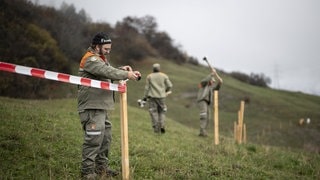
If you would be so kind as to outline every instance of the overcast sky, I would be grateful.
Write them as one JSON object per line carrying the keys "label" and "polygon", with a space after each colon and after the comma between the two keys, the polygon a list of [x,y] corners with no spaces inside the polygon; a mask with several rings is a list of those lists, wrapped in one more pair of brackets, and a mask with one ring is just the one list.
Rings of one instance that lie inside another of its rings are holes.
{"label": "overcast sky", "polygon": [[[65,0],[69,4],[74,4],[78,13],[81,8],[95,21],[106,22],[113,25],[118,21],[122,21],[124,17],[130,16],[139,18],[148,15],[154,16],[158,25],[158,31],[166,31],[178,46],[178,43],[189,55],[198,58],[200,62],[205,55],[213,66],[228,72],[237,71],[248,74],[253,73],[258,74],[262,73],[272,79],[271,88],[282,89],[320,95],[320,40],[320,0],[191,0],[116,0],[112,1],[106,0]],[[59,7],[64,0],[32,0],[42,4]]]}

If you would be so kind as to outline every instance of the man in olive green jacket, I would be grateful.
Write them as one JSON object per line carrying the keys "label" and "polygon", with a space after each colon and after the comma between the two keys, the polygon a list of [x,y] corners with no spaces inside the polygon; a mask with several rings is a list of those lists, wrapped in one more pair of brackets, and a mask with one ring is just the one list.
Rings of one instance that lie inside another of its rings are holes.
{"label": "man in olive green jacket", "polygon": [[[81,175],[83,179],[92,179],[96,178],[97,174],[102,175],[114,176],[119,173],[111,169],[108,166],[108,157],[112,138],[111,133],[111,123],[108,116],[108,111],[114,108],[114,93],[115,92],[86,86],[79,86],[78,91],[78,110],[81,122],[84,132],[84,140],[82,154]],[[130,66],[125,66],[118,68],[112,67],[106,57],[110,53],[111,47],[111,40],[107,34],[103,33],[97,33],[94,37],[90,46],[81,60],[79,70],[79,76],[97,80],[111,82],[114,80],[124,80],[126,79],[137,80],[141,75],[139,71],[133,71]]]}
{"label": "man in olive green jacket", "polygon": [[151,117],[152,123],[152,127],[155,133],[165,133],[165,112],[167,111],[167,107],[165,103],[166,98],[171,92],[172,87],[172,83],[169,78],[165,73],[161,72],[160,71],[160,64],[156,63],[157,64],[153,64],[153,72],[147,76],[146,81],[144,96],[144,100],[145,102],[148,98],[149,106],[149,112]]}
{"label": "man in olive green jacket", "polygon": [[[215,90],[219,90],[221,86],[223,81],[217,73],[215,69],[212,69],[212,73],[203,79],[201,81],[199,85],[199,89],[197,97],[198,106],[200,111],[200,131],[199,136],[206,137],[207,135],[207,128],[209,120],[209,111],[210,113],[209,107],[212,101],[212,92]],[[216,82],[214,77],[216,77],[218,81],[219,82]]]}

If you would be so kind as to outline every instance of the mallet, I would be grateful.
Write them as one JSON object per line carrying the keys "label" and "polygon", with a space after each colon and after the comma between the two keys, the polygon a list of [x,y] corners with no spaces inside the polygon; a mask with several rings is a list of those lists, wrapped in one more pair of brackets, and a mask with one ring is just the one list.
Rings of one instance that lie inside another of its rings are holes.
{"label": "mallet", "polygon": [[223,82],[221,78],[218,74],[217,72],[211,65],[208,61],[206,57],[203,57],[203,60],[206,61],[207,65],[208,63],[209,68],[211,68],[211,70],[217,77],[221,83]]}
{"label": "mallet", "polygon": [[213,68],[208,61],[206,57],[203,57],[203,60],[206,61],[207,65],[208,63],[209,69],[210,67],[213,72],[214,69]]}

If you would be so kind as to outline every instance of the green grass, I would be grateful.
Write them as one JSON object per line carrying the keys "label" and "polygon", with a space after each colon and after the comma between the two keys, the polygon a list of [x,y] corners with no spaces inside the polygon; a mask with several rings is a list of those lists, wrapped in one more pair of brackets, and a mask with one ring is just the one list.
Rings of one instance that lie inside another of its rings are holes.
{"label": "green grass", "polygon": [[[129,154],[131,179],[299,179],[318,179],[320,175],[319,137],[320,133],[320,97],[294,92],[281,91],[250,86],[223,74],[224,84],[219,94],[219,112],[220,144],[214,146],[213,129],[212,121],[209,126],[209,138],[198,138],[199,117],[195,99],[199,80],[208,73],[207,68],[188,65],[178,65],[165,61],[150,60],[141,62],[135,65],[144,73],[141,82],[128,81]],[[81,149],[83,134],[77,112],[77,105],[76,98],[51,100],[25,100],[0,97],[0,117],[1,121],[0,130],[0,179],[79,179],[81,156]],[[167,114],[167,133],[163,135],[157,135],[153,133],[147,108],[138,108],[136,100],[143,96],[143,92],[145,77],[149,73],[152,62],[160,62],[163,70],[169,75],[174,85],[173,93],[167,100],[169,110]],[[117,103],[116,110],[112,112],[111,117],[113,124],[113,142],[110,163],[112,168],[120,170],[121,166],[121,148],[119,108]],[[240,101],[246,97],[251,101],[245,105],[244,121],[247,127],[248,143],[239,145],[233,141],[233,124],[237,119],[237,112],[240,107]],[[311,117],[311,124],[303,126],[297,126],[299,118]],[[114,179],[121,179],[120,176]]]}
{"label": "green grass", "polygon": [[[302,151],[291,151],[287,149],[249,143],[242,145],[235,144],[233,138],[221,136],[219,145],[214,145],[212,133],[208,138],[201,138],[197,136],[198,130],[187,127],[167,117],[167,133],[163,135],[157,135],[152,132],[149,115],[146,109],[140,109],[136,107],[129,107],[128,111],[129,117],[129,144],[130,178],[135,179],[233,179],[237,178],[248,179],[285,179],[289,178],[298,179],[317,179],[320,175],[320,158],[319,154]],[[76,109],[76,100],[74,99],[32,101],[1,98],[0,107],[0,115],[2,122],[0,128],[1,133],[0,140],[1,165],[0,169],[1,179],[78,179],[81,157],[82,132]],[[115,110],[111,115],[113,123],[113,143],[111,155],[111,167],[120,170],[121,165],[120,128],[119,111]]]}
{"label": "green grass", "polygon": [[1,169],[0,173],[3,179],[7,179],[15,178],[22,179],[39,179],[51,177],[75,177],[78,173],[77,169],[79,165],[79,156],[81,144],[81,138],[76,138],[81,132],[73,102],[69,100],[45,101],[22,101],[5,98],[1,98],[1,102],[0,109],[1,124],[0,129],[1,133],[0,137]]}

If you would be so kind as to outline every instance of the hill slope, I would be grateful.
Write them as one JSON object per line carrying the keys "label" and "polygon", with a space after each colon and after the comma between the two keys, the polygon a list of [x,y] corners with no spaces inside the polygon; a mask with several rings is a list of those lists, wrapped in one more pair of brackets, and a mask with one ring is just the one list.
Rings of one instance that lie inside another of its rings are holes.
{"label": "hill slope", "polygon": [[[167,120],[168,129],[165,135],[157,135],[152,133],[149,116],[146,110],[130,106],[128,110],[129,118],[129,133],[130,175],[131,179],[251,179],[255,178],[262,179],[315,179],[320,176],[320,154],[301,152],[296,152],[268,146],[262,146],[250,143],[245,145],[237,145],[230,137],[222,136],[220,145],[213,145],[213,137],[210,133],[209,138],[201,138],[197,136],[197,129],[189,128],[169,118]],[[12,99],[0,97],[0,118],[2,122],[0,126],[0,144],[1,164],[0,169],[1,179],[78,179],[81,157],[82,132],[76,110],[76,100],[72,99],[31,101]],[[111,114],[113,125],[113,144],[111,154],[111,166],[116,169],[121,168],[119,107]]]}
{"label": "hill slope", "polygon": [[[182,179],[245,178],[280,179],[295,178],[314,179],[320,175],[320,161],[319,153],[311,153],[302,150],[319,152],[319,116],[320,97],[294,92],[279,91],[251,86],[235,80],[222,73],[224,84],[219,94],[220,146],[213,145],[213,129],[210,124],[210,135],[207,139],[198,137],[198,111],[195,101],[198,81],[210,71],[205,67],[198,67],[190,65],[178,65],[164,60],[154,59],[149,59],[134,65],[143,73],[143,80],[139,82],[128,81],[130,173],[133,179]],[[15,178],[20,179],[28,178],[33,179],[78,179],[81,158],[80,154],[82,139],[82,133],[76,109],[76,99],[46,100],[36,100],[30,101],[0,97],[0,117],[2,121],[0,128],[1,177],[5,179]],[[167,114],[167,133],[162,136],[155,135],[151,129],[150,118],[146,108],[142,109],[137,106],[136,100],[143,95],[144,81],[147,74],[151,72],[151,64],[159,61],[162,66],[162,70],[169,75],[174,85],[173,93],[168,99],[169,110]],[[240,103],[244,99],[248,100],[245,109],[245,122],[247,126],[248,144],[244,145],[235,144],[233,138],[233,122],[236,121]],[[119,108],[112,113],[114,144],[112,151],[111,165],[115,168],[121,168]],[[297,122],[302,117],[311,117],[311,124],[298,127]]]}
{"label": "hill slope", "polygon": [[[320,116],[320,97],[296,92],[283,91],[249,85],[234,79],[227,74],[221,74],[224,83],[219,93],[219,121],[220,131],[224,136],[233,137],[233,123],[237,120],[240,107],[240,101],[246,99],[247,101],[245,107],[244,118],[247,128],[248,140],[255,143],[268,145],[302,149],[313,151],[320,152]],[[173,92],[167,100],[168,108],[168,117],[182,124],[191,128],[198,129],[199,125],[198,109],[195,101],[198,88],[198,84],[201,79],[209,73],[208,67],[190,65],[186,64],[178,65],[162,59],[149,59],[134,65],[143,72],[143,79],[140,81],[144,81],[147,74],[151,72],[152,63],[159,62],[162,66],[162,70],[168,74],[174,85]],[[144,82],[128,82],[128,101],[130,105],[137,107],[136,100],[143,96]],[[299,126],[298,121],[302,118],[311,118],[311,123],[307,125]],[[212,132],[213,127],[212,122],[209,126]]]}

